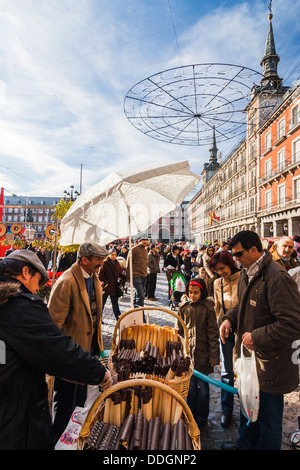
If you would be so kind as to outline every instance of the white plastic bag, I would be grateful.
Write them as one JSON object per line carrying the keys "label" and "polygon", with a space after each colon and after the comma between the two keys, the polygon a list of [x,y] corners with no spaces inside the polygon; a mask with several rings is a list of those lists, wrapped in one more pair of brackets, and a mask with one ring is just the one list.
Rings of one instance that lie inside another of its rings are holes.
{"label": "white plastic bag", "polygon": [[56,444],[55,450],[76,450],[79,436],[82,426],[85,421],[89,411],[92,405],[100,393],[98,385],[87,385],[87,395],[86,400],[83,407],[76,407],[73,412],[67,426],[65,430]]}
{"label": "white plastic bag", "polygon": [[255,422],[257,419],[259,411],[259,404],[260,400],[259,395],[259,384],[256,365],[255,353],[253,350],[248,358],[245,356],[243,350],[243,343],[241,346],[241,357],[235,362],[235,370],[237,377],[237,386],[239,393],[241,411],[248,418],[250,422]]}
{"label": "white plastic bag", "polygon": [[182,278],[178,277],[177,277],[175,281],[175,290],[176,292],[180,292],[184,293],[186,288],[186,287]]}

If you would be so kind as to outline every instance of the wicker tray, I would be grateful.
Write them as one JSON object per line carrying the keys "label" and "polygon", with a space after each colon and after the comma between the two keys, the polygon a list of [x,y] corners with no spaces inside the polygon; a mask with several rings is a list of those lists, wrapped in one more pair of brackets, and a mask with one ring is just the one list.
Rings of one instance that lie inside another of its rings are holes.
{"label": "wicker tray", "polygon": [[192,445],[194,450],[201,450],[200,437],[200,432],[191,411],[183,397],[170,386],[158,380],[157,381],[145,379],[130,379],[130,380],[119,382],[102,393],[95,401],[90,409],[86,419],[81,429],[78,440],[77,446],[78,450],[83,450],[92,428],[97,420],[104,420],[105,402],[113,393],[125,388],[140,386],[145,387],[151,387],[156,390],[160,390],[176,403],[176,411],[171,423],[172,427],[181,417],[188,427],[188,433],[191,439]]}
{"label": "wicker tray", "polygon": [[[134,312],[139,311],[162,311],[174,317],[179,322],[182,327],[184,332],[184,336],[183,338],[179,335],[177,335],[182,344],[183,352],[184,356],[190,356],[189,351],[189,344],[188,331],[186,326],[184,322],[181,317],[176,314],[172,311],[162,307],[141,307],[139,308],[131,309],[121,315],[116,323],[112,340],[112,344],[110,353],[108,361],[108,367],[110,371],[115,372],[113,364],[112,357],[116,354],[118,349],[117,342],[117,337],[120,324],[124,318]],[[174,378],[174,379],[167,381],[177,392],[183,396],[183,398],[187,398],[191,376],[193,375],[193,368],[191,365],[189,369],[183,376]],[[145,324],[145,328],[147,328],[147,324]],[[143,348],[146,345],[142,345]],[[143,326],[141,324],[141,329]]]}

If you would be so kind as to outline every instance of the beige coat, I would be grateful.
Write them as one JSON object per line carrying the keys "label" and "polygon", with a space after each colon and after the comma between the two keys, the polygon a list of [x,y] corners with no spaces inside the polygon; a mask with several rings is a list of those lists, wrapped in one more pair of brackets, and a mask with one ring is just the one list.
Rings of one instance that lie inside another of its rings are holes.
{"label": "beige coat", "polygon": [[[93,330],[92,318],[88,293],[86,287],[83,275],[78,260],[66,271],[57,280],[51,293],[48,306],[50,314],[53,320],[62,330],[67,335],[71,336],[75,342],[88,351],[90,351],[92,342]],[[96,273],[93,276],[97,308],[97,322],[98,328],[97,335],[99,351],[103,350],[101,321],[102,309],[102,287]]]}
{"label": "beige coat", "polygon": [[[223,279],[223,290],[224,302],[225,310],[228,311],[236,305],[238,301],[237,291],[238,283],[240,275],[240,270],[230,276],[228,279]],[[222,278],[219,278],[214,281],[214,293],[215,307],[215,311],[217,318],[218,326],[221,325],[224,314],[222,299],[221,284]]]}

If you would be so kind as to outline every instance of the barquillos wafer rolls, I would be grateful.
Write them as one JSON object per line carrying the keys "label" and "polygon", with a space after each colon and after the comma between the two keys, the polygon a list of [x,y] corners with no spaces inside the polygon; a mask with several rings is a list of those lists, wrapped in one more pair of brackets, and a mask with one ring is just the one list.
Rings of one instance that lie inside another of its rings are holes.
{"label": "barquillos wafer rolls", "polygon": [[[177,377],[185,376],[189,372],[191,363],[190,356],[183,356],[182,346],[181,342],[171,341],[165,341],[165,349],[162,355],[160,351],[161,346],[156,346],[149,341],[146,342],[143,350],[137,351],[134,346],[134,342],[125,339],[120,346],[122,346],[117,354],[112,356],[112,360],[113,366],[118,375],[118,381],[126,380],[130,377],[144,377],[144,374],[155,376],[172,380]],[[164,330],[163,343],[165,339],[167,330]]]}
{"label": "barquillos wafer rolls", "polygon": [[117,426],[97,420],[91,430],[91,432],[85,444],[84,450],[150,450],[154,451],[159,450],[193,450],[191,438],[188,431],[188,426],[183,419],[179,419],[173,426],[170,422],[162,423],[159,417],[153,417],[148,421],[140,410],[135,417],[132,413],[127,416],[122,426]]}

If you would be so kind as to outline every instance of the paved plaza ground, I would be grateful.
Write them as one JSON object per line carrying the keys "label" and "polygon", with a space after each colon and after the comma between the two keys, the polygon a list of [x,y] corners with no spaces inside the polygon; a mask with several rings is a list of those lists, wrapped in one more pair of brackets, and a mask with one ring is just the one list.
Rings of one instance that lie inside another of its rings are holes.
{"label": "paved plaza ground", "polygon": [[[221,388],[210,384],[210,411],[207,428],[201,432],[201,446],[203,450],[219,450],[221,447],[221,443],[225,441],[234,442],[238,436],[239,416],[239,405],[237,395],[234,397],[235,403],[233,417],[231,424],[227,429],[223,429],[220,424],[221,410],[220,400]],[[283,421],[283,435],[282,450],[291,450],[290,441],[290,437],[297,427],[297,418],[300,414],[300,403],[299,399],[300,391],[300,386],[298,389],[284,397],[285,407]],[[104,349],[110,349],[113,334],[115,329],[116,321],[112,311],[110,299],[108,299],[103,312],[103,335]],[[145,300],[145,307],[152,306],[163,307],[169,309],[168,290],[167,282],[165,273],[161,272],[158,276],[157,282],[157,286],[155,294],[158,299],[156,302]],[[163,311],[149,311],[150,323],[173,326],[175,318]],[[128,293],[119,301],[120,309],[122,313],[130,309],[130,288],[128,283]],[[214,372],[211,376],[217,380],[220,380],[220,366],[216,366]]]}

